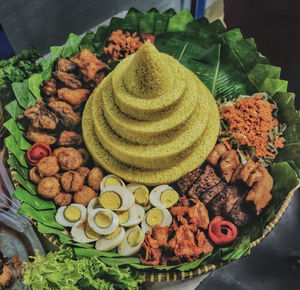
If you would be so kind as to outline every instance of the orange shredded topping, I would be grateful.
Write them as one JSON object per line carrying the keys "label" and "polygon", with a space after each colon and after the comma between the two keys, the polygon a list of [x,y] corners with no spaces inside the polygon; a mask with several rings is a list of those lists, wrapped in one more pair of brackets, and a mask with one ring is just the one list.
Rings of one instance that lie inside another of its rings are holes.
{"label": "orange shredded topping", "polygon": [[[272,112],[275,108],[275,106],[267,101],[262,101],[262,95],[256,94],[251,97],[239,100],[235,106],[224,106],[224,112],[221,118],[227,121],[229,125],[229,129],[228,133],[232,134],[232,137],[240,141],[240,145],[254,146],[256,150],[256,157],[265,157],[268,155],[272,157],[275,155],[267,150],[268,136],[269,138],[268,132],[276,126],[278,125],[278,121],[272,116]],[[282,148],[283,146],[284,138],[280,137],[275,140],[275,147]]]}

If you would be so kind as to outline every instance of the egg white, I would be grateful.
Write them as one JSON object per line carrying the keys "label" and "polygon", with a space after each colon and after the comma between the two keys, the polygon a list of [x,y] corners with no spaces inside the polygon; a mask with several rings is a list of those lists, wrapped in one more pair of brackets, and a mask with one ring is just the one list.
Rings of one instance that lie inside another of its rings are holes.
{"label": "egg white", "polygon": [[104,251],[108,251],[116,247],[123,241],[125,234],[125,230],[122,226],[120,232],[115,238],[111,239],[106,239],[105,236],[101,236],[101,238],[96,241],[95,247],[97,250]]}
{"label": "egg white", "polygon": [[172,216],[170,212],[165,208],[153,208],[147,212],[144,217],[141,224],[142,228],[145,233],[148,231],[152,231],[152,227],[147,223],[146,219],[149,212],[154,209],[158,209],[162,211],[163,217],[162,223],[158,226],[170,226],[172,222]]}
{"label": "egg white", "polygon": [[98,196],[94,198],[89,202],[87,209],[88,214],[89,213],[96,209],[101,207],[99,203],[99,198]]}
{"label": "egg white", "polygon": [[172,190],[176,191],[173,188],[168,185],[162,185],[155,187],[150,193],[149,198],[150,202],[154,207],[167,208],[161,201],[161,196],[162,192],[163,192],[167,190]]}
{"label": "egg white", "polygon": [[[107,175],[101,180],[100,185],[100,191],[103,191],[106,186],[103,184],[105,184],[105,180],[108,178],[113,177],[119,180],[120,180],[120,181],[122,185],[119,187],[123,187],[126,188],[126,186],[123,180],[117,176],[115,175],[110,174],[108,175]],[[117,186],[119,185],[114,185]]]}
{"label": "egg white", "polygon": [[[85,221],[87,216],[87,212],[86,207],[80,204],[76,204],[74,203],[67,206],[63,206],[59,208],[58,208],[55,218],[57,222],[58,223],[66,227],[71,227],[76,223],[79,221]],[[79,208],[81,215],[80,219],[78,221],[72,222],[69,221],[65,218],[64,213],[65,209],[70,206],[73,206]]]}
{"label": "egg white", "polygon": [[86,236],[85,231],[85,224],[87,224],[83,221],[78,221],[78,222],[74,224],[71,230],[71,234],[73,239],[73,241],[81,243],[88,243],[95,242],[98,238],[95,239],[91,239]]}
{"label": "egg white", "polygon": [[131,208],[129,210],[129,219],[125,223],[121,223],[120,225],[126,227],[130,227],[138,225],[142,221],[145,214],[145,211],[142,206],[141,206],[137,204],[133,204]]}
{"label": "egg white", "polygon": [[[139,251],[143,242],[145,237],[145,233],[143,231],[139,226],[136,226],[129,229],[125,232],[125,236],[122,242],[119,244],[118,249],[118,253],[123,256],[129,256],[133,255]],[[140,230],[142,232],[143,236],[142,240],[137,246],[133,247],[130,246],[127,240],[129,234],[136,229]]]}
{"label": "egg white", "polygon": [[[130,191],[133,195],[134,193],[138,188],[143,187],[147,188],[148,189],[145,185],[137,183],[129,183],[131,184],[127,184],[127,186],[126,186],[128,191]],[[144,205],[143,207],[145,211],[149,209],[150,207],[151,209],[151,206],[150,199],[148,203],[145,207]]]}

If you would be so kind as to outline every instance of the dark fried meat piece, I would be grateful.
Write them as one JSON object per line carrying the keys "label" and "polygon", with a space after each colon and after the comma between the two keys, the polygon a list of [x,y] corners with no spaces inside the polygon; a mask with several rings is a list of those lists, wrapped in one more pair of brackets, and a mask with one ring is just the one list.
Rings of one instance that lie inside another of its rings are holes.
{"label": "dark fried meat piece", "polygon": [[243,209],[240,203],[238,201],[233,207],[231,211],[228,213],[227,218],[232,221],[235,225],[239,227],[243,227],[247,225],[250,219],[250,215],[245,211]]}
{"label": "dark fried meat piece", "polygon": [[225,189],[226,184],[222,181],[215,186],[211,188],[205,192],[200,196],[200,200],[206,205],[216,196]]}
{"label": "dark fried meat piece", "polygon": [[31,168],[29,172],[29,177],[30,179],[33,183],[38,184],[41,180],[41,176],[39,174],[37,166],[35,166]]}
{"label": "dark fried meat piece", "polygon": [[82,165],[83,159],[80,153],[75,148],[69,147],[61,151],[57,156],[58,162],[62,170],[67,170],[65,171],[72,170],[77,170]]}
{"label": "dark fried meat piece", "polygon": [[37,164],[37,168],[40,176],[43,177],[48,176],[53,176],[59,172],[60,168],[58,164],[57,158],[54,156],[49,156],[41,159]]}
{"label": "dark fried meat piece", "polygon": [[245,195],[240,195],[238,192],[238,188],[234,186],[228,186],[224,191],[224,193],[226,197],[224,201],[223,210],[225,215],[227,216],[232,209],[235,204],[237,203],[241,204],[244,199]]}
{"label": "dark fried meat piece", "polygon": [[75,129],[76,127],[80,122],[80,116],[74,112],[72,106],[67,103],[62,101],[57,101],[53,100],[49,102],[48,105],[60,118],[62,122],[66,127],[71,129]]}
{"label": "dark fried meat piece", "polygon": [[91,92],[87,89],[76,89],[62,88],[57,90],[58,98],[68,103],[73,106],[79,106],[86,101]]}
{"label": "dark fried meat piece", "polygon": [[217,144],[210,153],[207,158],[207,161],[211,164],[215,166],[217,165],[219,160],[223,154],[227,151],[227,149],[223,143],[219,143],[221,144]]}
{"label": "dark fried meat piece", "polygon": [[80,191],[79,191],[75,193],[73,198],[75,203],[82,204],[83,206],[87,206],[91,200],[97,196],[95,191],[91,188],[87,186],[83,186]]}
{"label": "dark fried meat piece", "polygon": [[42,90],[45,94],[47,96],[55,95],[56,93],[56,80],[53,78],[48,79],[50,80],[45,80],[43,83]]}
{"label": "dark fried meat piece", "polygon": [[67,206],[71,204],[72,198],[72,194],[68,193],[61,192],[59,193],[55,196],[53,200],[54,200],[54,203],[58,206]]}
{"label": "dark fried meat piece", "polygon": [[53,130],[57,127],[58,119],[56,115],[48,109],[46,104],[42,101],[37,99],[37,103],[24,111],[24,117],[28,119],[31,123],[32,127],[39,129]]}
{"label": "dark fried meat piece", "polygon": [[146,234],[144,241],[142,244],[141,252],[140,253],[140,259],[142,264],[147,265],[155,266],[159,265],[161,260],[162,254],[162,250],[159,246],[159,248],[155,248],[151,247],[149,240],[153,237],[151,237],[151,233],[149,230]]}
{"label": "dark fried meat piece", "polygon": [[89,161],[91,158],[91,157],[87,150],[83,148],[78,148],[80,149],[77,149],[80,154],[82,155],[83,161],[82,165],[87,165]]}
{"label": "dark fried meat piece", "polygon": [[226,197],[226,196],[223,190],[222,192],[218,194],[218,195],[213,198],[209,204],[211,210],[214,216],[222,216],[223,212],[224,201]]}
{"label": "dark fried meat piece", "polygon": [[35,142],[39,142],[46,143],[50,145],[53,145],[57,141],[56,137],[41,131],[33,128],[30,126],[29,126],[27,131],[24,133],[24,137],[29,140],[35,143]]}
{"label": "dark fried meat piece", "polygon": [[102,180],[104,176],[102,170],[98,167],[94,167],[90,172],[88,176],[87,181],[88,185],[96,191],[99,191],[100,189],[100,183]]}
{"label": "dark fried meat piece", "polygon": [[60,182],[61,181],[62,188],[67,192],[76,192],[80,190],[83,187],[84,183],[84,177],[79,174],[78,172],[70,170],[62,174],[61,178]]}
{"label": "dark fried meat piece", "polygon": [[61,146],[78,146],[82,143],[82,139],[81,135],[80,135],[73,131],[69,131],[66,130],[62,131],[58,139],[58,145]]}
{"label": "dark fried meat piece", "polygon": [[76,171],[84,178],[84,182],[88,176],[90,171],[89,168],[85,167],[81,167]]}
{"label": "dark fried meat piece", "polygon": [[53,74],[54,77],[62,82],[67,86],[71,88],[76,89],[82,88],[82,84],[80,80],[77,79],[76,75],[72,74],[73,73],[68,73],[60,71],[54,71]]}
{"label": "dark fried meat piece", "polygon": [[75,63],[70,60],[69,60],[65,58],[58,58],[57,65],[57,70],[63,72],[67,72],[67,73],[71,72],[75,72],[78,67]]}
{"label": "dark fried meat piece", "polygon": [[191,187],[198,179],[202,173],[202,169],[198,168],[180,178],[178,182],[177,182],[179,187],[182,194],[186,194]]}
{"label": "dark fried meat piece", "polygon": [[54,177],[44,177],[39,183],[37,187],[37,192],[42,196],[48,199],[54,198],[56,195],[60,193],[60,184],[58,180]]}

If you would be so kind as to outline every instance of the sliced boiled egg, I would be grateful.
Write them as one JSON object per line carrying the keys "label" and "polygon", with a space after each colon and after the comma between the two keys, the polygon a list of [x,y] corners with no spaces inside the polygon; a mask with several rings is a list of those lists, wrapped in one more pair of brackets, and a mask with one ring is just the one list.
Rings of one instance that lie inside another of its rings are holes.
{"label": "sliced boiled egg", "polygon": [[117,215],[112,211],[108,209],[99,208],[94,210],[89,213],[88,219],[88,223],[92,230],[97,233],[101,235],[108,235],[114,232],[119,225],[119,220]]}
{"label": "sliced boiled egg", "polygon": [[130,227],[138,225],[142,221],[145,214],[145,211],[142,206],[135,204],[133,204],[131,208],[129,210],[125,211],[120,211],[116,212],[119,218],[119,222],[121,226],[126,227]]}
{"label": "sliced boiled egg", "polygon": [[87,212],[89,213],[95,209],[100,208],[101,208],[100,204],[99,203],[99,197],[96,197],[92,199],[89,203],[87,208]]}
{"label": "sliced boiled egg", "polygon": [[95,247],[97,250],[104,251],[108,251],[116,247],[121,243],[124,238],[125,234],[125,229],[122,227],[117,227],[117,229],[112,233],[108,235],[103,236],[102,235],[100,239],[98,239],[95,245]]}
{"label": "sliced boiled egg", "polygon": [[148,188],[144,185],[136,183],[131,183],[127,185],[127,189],[133,194],[135,199],[135,203],[141,206],[146,210],[148,210],[151,206],[151,204],[149,200],[149,192]]}
{"label": "sliced boiled egg", "polygon": [[100,186],[100,190],[103,191],[105,187],[115,185],[113,186],[117,186],[126,187],[126,186],[122,179],[114,175],[110,174],[108,175],[106,175],[101,181]]}
{"label": "sliced boiled egg", "polygon": [[144,232],[151,231],[153,226],[170,226],[172,222],[172,217],[170,213],[167,209],[163,208],[152,208],[146,213],[144,217],[141,225]]}
{"label": "sliced boiled egg", "polygon": [[123,256],[130,256],[138,252],[140,249],[145,237],[145,233],[144,232],[139,226],[134,226],[136,227],[131,228],[126,231],[125,236],[123,240],[119,245],[118,249],[118,253]]}
{"label": "sliced boiled egg", "polygon": [[84,243],[89,243],[93,242],[97,240],[102,236],[95,232],[90,228],[90,227],[87,222],[82,221],[78,221],[78,222],[74,224],[71,230],[71,234],[73,239],[75,242]]}
{"label": "sliced boiled egg", "polygon": [[99,203],[101,207],[112,210],[119,211],[123,211],[127,210],[133,205],[135,200],[133,194],[123,187],[112,185],[111,185],[104,188],[99,197]]}
{"label": "sliced boiled egg", "polygon": [[176,204],[177,203],[179,198],[179,194],[173,188],[168,185],[162,185],[155,187],[150,193],[150,194],[149,198],[152,205],[156,207],[169,208]]}
{"label": "sliced boiled egg", "polygon": [[55,218],[58,223],[66,227],[72,227],[76,222],[81,221],[85,221],[86,219],[87,213],[86,209],[83,205],[74,203],[67,206],[63,206],[59,208],[58,209]]}

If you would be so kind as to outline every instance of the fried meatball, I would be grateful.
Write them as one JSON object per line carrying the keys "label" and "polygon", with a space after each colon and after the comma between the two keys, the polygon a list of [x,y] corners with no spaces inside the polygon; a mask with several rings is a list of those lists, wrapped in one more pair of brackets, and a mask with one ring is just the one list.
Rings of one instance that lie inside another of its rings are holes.
{"label": "fried meatball", "polygon": [[96,191],[99,191],[100,187],[100,183],[103,178],[103,174],[102,170],[98,167],[94,167],[90,172],[88,176],[87,182],[90,187]]}
{"label": "fried meatball", "polygon": [[67,206],[71,204],[72,198],[72,194],[63,192],[58,193],[54,198],[54,201],[56,205],[61,206]]}
{"label": "fried meatball", "polygon": [[81,144],[82,143],[82,139],[81,135],[80,135],[73,131],[69,131],[65,130],[63,131],[62,131],[58,139],[58,145],[61,146],[77,146]]}
{"label": "fried meatball", "polygon": [[89,168],[85,167],[81,167],[76,171],[84,178],[84,182],[85,181],[90,172]]}
{"label": "fried meatball", "polygon": [[76,192],[80,190],[84,184],[84,177],[79,174],[78,172],[74,171],[68,171],[64,173],[63,174],[61,177],[61,184],[63,188],[66,192]]}
{"label": "fried meatball", "polygon": [[71,170],[77,170],[82,165],[83,159],[80,153],[75,148],[69,147],[60,152],[57,157],[59,164],[61,168],[62,169],[66,171]]}
{"label": "fried meatball", "polygon": [[83,161],[82,165],[84,166],[87,165],[91,157],[87,150],[83,148],[79,148],[78,150],[81,155],[82,155]]}
{"label": "fried meatball", "polygon": [[53,198],[60,192],[60,184],[58,180],[54,177],[44,177],[39,183],[37,187],[37,192],[44,197],[48,199]]}
{"label": "fried meatball", "polygon": [[29,172],[29,177],[32,182],[36,184],[38,184],[41,180],[42,179],[39,173],[37,166],[35,166],[31,168]]}
{"label": "fried meatball", "polygon": [[82,204],[83,206],[87,206],[91,200],[97,196],[95,191],[91,188],[87,186],[83,186],[80,191],[76,192],[73,197],[75,203]]}
{"label": "fried meatball", "polygon": [[53,151],[53,155],[57,157],[58,157],[58,154],[66,149],[68,147],[59,147]]}
{"label": "fried meatball", "polygon": [[58,172],[60,169],[57,159],[55,156],[49,156],[41,159],[37,164],[38,171],[41,177],[46,177],[44,176],[50,177],[48,176],[53,176],[58,173]]}

